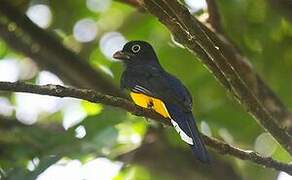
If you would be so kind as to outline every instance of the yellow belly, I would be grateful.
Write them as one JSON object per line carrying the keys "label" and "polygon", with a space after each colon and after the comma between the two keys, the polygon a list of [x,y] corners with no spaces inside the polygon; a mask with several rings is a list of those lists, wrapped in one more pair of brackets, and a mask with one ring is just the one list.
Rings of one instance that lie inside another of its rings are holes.
{"label": "yellow belly", "polygon": [[156,98],[145,95],[144,94],[131,92],[130,95],[136,105],[140,106],[144,108],[150,108],[154,110],[158,113],[162,115],[163,117],[170,118],[170,116],[166,108],[164,103],[160,100]]}

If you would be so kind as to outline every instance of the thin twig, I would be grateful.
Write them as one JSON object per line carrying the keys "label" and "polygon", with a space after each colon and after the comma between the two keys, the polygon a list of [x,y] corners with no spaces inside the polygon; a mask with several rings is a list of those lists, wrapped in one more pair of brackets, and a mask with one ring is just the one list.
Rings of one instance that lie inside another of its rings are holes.
{"label": "thin twig", "polygon": [[[123,109],[135,115],[140,116],[147,117],[152,119],[163,123],[167,125],[171,125],[169,119],[166,119],[151,110],[141,108],[135,105],[129,101],[125,99],[102,94],[93,90],[79,89],[57,85],[45,85],[41,86],[23,83],[0,82],[0,90],[3,91],[22,92],[53,96],[58,97],[68,97],[81,99],[89,101],[95,103],[101,103],[105,105],[109,105]],[[269,157],[263,157],[255,152],[251,151],[245,151],[234,147],[228,144],[207,136],[203,135],[204,140],[206,144],[214,149],[221,154],[228,154],[243,160],[248,160],[257,164],[277,170],[283,171],[287,173],[292,175],[292,165],[286,164],[273,159]]]}

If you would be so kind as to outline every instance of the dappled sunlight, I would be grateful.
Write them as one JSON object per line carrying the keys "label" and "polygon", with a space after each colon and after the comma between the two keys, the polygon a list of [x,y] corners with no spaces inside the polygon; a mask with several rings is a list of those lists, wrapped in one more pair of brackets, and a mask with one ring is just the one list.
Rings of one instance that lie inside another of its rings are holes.
{"label": "dappled sunlight", "polygon": [[85,43],[88,42],[93,41],[96,37],[98,31],[98,27],[96,23],[93,19],[89,18],[85,18],[80,20],[74,25],[73,32],[74,37],[77,41]]}
{"label": "dappled sunlight", "polygon": [[37,82],[35,82],[39,85],[53,84],[58,85],[64,85],[64,84],[60,78],[54,74],[48,71],[42,71],[40,72],[39,73],[37,78]]}
{"label": "dappled sunlight", "polygon": [[101,113],[103,109],[103,106],[100,104],[90,102],[86,101],[83,101],[81,102],[83,110],[85,111],[88,116],[92,116],[97,115]]}
{"label": "dappled sunlight", "polygon": [[37,25],[42,28],[48,28],[50,26],[52,19],[52,14],[50,9],[49,6],[48,6],[44,4],[36,4],[29,7],[26,13],[27,15],[30,19],[32,21]]}
{"label": "dappled sunlight", "polygon": [[38,72],[38,70],[39,70],[37,66],[33,61],[32,59],[28,58],[24,58],[20,60],[19,63],[20,72],[19,73],[19,80],[29,80],[35,77]]}
{"label": "dappled sunlight", "polygon": [[37,180],[51,180],[52,176],[54,176],[54,180],[66,180],[64,179],[77,180],[111,180],[115,177],[121,168],[123,163],[119,162],[114,162],[109,160],[105,158],[98,158],[87,162],[83,164],[78,160],[61,160],[55,164],[51,166],[41,174],[38,176]]}
{"label": "dappled sunlight", "polygon": [[231,135],[230,132],[225,128],[220,128],[218,131],[219,136],[226,142],[230,144],[233,144],[234,140],[233,135],[232,137],[232,133]]}
{"label": "dappled sunlight", "polygon": [[37,157],[33,158],[32,160],[28,161],[27,165],[27,169],[30,171],[34,171],[37,167],[39,165],[40,159]]}
{"label": "dappled sunlight", "polygon": [[46,112],[47,113],[53,113],[57,111],[61,108],[61,103],[59,99],[54,97],[39,95],[24,93],[15,93],[16,111],[16,116],[18,120],[26,124],[32,124],[36,122],[40,113]]}
{"label": "dappled sunlight", "polygon": [[205,135],[212,137],[210,136],[212,136],[212,132],[211,129],[206,121],[202,121],[200,125],[201,129],[200,127],[202,133]]}
{"label": "dappled sunlight", "polygon": [[[15,96],[16,110],[16,116],[18,120],[25,124],[32,124],[36,122],[40,113],[52,113],[56,112],[61,109],[62,105],[61,99],[59,98],[41,95],[32,94],[24,93],[15,93],[14,96]],[[37,77],[36,80],[36,84],[41,85],[52,84],[56,84],[63,85],[63,82],[55,75],[54,74],[47,71],[41,71]]]}
{"label": "dappled sunlight", "polygon": [[6,116],[11,116],[13,114],[14,108],[12,104],[11,103],[8,98],[4,97],[0,97],[0,114]]}
{"label": "dappled sunlight", "polygon": [[109,33],[105,33],[101,38],[99,43],[101,51],[105,57],[106,56],[109,59],[114,61],[116,60],[112,57],[115,52],[119,50],[122,50],[123,47],[126,42],[126,40],[124,36],[121,33],[117,32],[107,32]]}
{"label": "dappled sunlight", "polygon": [[94,12],[103,12],[107,10],[110,6],[112,2],[112,0],[86,0],[86,4],[88,9]]}
{"label": "dappled sunlight", "polygon": [[19,62],[15,59],[9,58],[4,59],[0,60],[0,81],[3,81],[14,82],[18,80],[20,71],[19,64]]}
{"label": "dappled sunlight", "polygon": [[78,99],[65,99],[63,100],[64,106],[62,110],[63,114],[63,126],[66,130],[75,125],[76,125],[82,121],[87,115],[83,108],[82,107],[81,103],[82,101]]}
{"label": "dappled sunlight", "polygon": [[85,164],[84,164],[82,169],[84,173],[84,179],[89,180],[98,180],[96,179],[103,180],[110,180],[114,178],[117,174],[123,165],[122,162],[113,162],[106,158],[97,158],[97,159],[90,161]]}
{"label": "dappled sunlight", "polygon": [[38,69],[36,65],[32,62],[32,60],[28,58],[19,59],[7,57],[3,59],[0,59],[0,81],[4,81],[13,82],[20,80],[27,80],[33,78],[36,74]]}
{"label": "dappled sunlight", "polygon": [[259,153],[263,156],[267,157],[272,156],[275,151],[277,147],[277,144],[273,138],[270,134],[265,132],[265,133],[260,134],[256,139],[254,145],[254,147],[255,151]]}
{"label": "dappled sunlight", "polygon": [[115,149],[115,153],[120,154],[122,154],[128,152],[137,148],[140,146],[143,140],[144,136],[147,131],[148,127],[147,128],[147,123],[141,118],[134,117],[133,115],[128,115],[131,120],[128,122],[124,122],[120,123],[115,126],[116,127],[118,131],[117,142],[119,144],[118,148]]}
{"label": "dappled sunlight", "polygon": [[291,176],[288,174],[284,172],[280,172],[277,178],[277,180],[292,180],[292,176]]}
{"label": "dappled sunlight", "polygon": [[142,139],[141,135],[136,133],[122,133],[126,131],[122,131],[121,133],[121,130],[118,137],[118,141],[123,144],[127,144],[131,143],[135,145],[139,145],[141,143]]}
{"label": "dappled sunlight", "polygon": [[[38,114],[35,110],[30,108],[36,107],[36,102],[33,104],[33,101],[35,101],[36,99],[33,100],[33,99],[32,96],[26,96],[26,94],[16,93],[15,95],[16,99],[16,103],[22,102],[24,102],[20,104],[22,105],[17,104],[16,111],[16,117],[18,121],[22,122],[22,123],[27,125],[31,125],[37,122]],[[32,103],[28,103],[31,102],[32,102]]]}
{"label": "dappled sunlight", "polygon": [[204,0],[185,0],[185,2],[189,8],[189,9],[191,12],[195,12],[202,9],[206,9],[207,7],[206,1]]}
{"label": "dappled sunlight", "polygon": [[67,179],[74,180],[81,180],[83,176],[81,169],[82,165],[82,163],[78,160],[61,160],[47,169],[44,172],[38,176],[36,180],[51,180],[53,175],[54,179],[55,180],[63,180]]}
{"label": "dappled sunlight", "polygon": [[86,135],[86,128],[83,126],[82,125],[78,126],[75,130],[75,137],[81,139],[85,137]]}

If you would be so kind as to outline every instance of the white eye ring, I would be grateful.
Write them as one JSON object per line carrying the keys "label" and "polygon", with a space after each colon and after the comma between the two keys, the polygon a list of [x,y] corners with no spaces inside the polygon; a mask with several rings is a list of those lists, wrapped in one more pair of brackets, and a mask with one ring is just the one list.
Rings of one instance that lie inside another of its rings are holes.
{"label": "white eye ring", "polygon": [[139,52],[141,48],[140,45],[136,45],[138,44],[134,45],[133,45],[131,49],[134,53],[135,53]]}

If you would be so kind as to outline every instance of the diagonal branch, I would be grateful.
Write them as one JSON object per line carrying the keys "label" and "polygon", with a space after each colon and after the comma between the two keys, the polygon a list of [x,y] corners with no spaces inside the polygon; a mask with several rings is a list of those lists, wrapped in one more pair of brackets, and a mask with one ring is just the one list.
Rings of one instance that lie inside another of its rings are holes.
{"label": "diagonal branch", "polygon": [[284,129],[277,124],[274,116],[267,109],[259,99],[259,97],[250,89],[248,81],[237,72],[233,63],[229,62],[228,57],[229,57],[224,50],[227,48],[220,43],[216,44],[219,39],[196,19],[195,19],[183,5],[174,0],[167,1],[163,0],[148,0],[143,2],[143,4],[153,15],[157,16],[162,23],[172,32],[177,41],[187,47],[191,51],[199,56],[203,63],[205,63],[227,90],[229,90],[239,102],[244,105],[248,112],[258,120],[259,124],[263,127],[292,155],[292,138]]}
{"label": "diagonal branch", "polygon": [[222,50],[228,61],[245,81],[250,90],[256,95],[258,99],[263,105],[272,115],[281,127],[284,127],[292,135],[292,114],[279,98],[273,91],[263,80],[255,71],[250,63],[247,58],[243,56],[239,50],[229,37],[225,34],[220,21],[220,17],[217,5],[215,0],[206,0],[208,7],[208,11],[210,18],[211,16],[210,23],[214,29],[216,31],[217,35],[211,31],[203,25],[201,26],[215,44],[217,46]]}
{"label": "diagonal branch", "polygon": [[[24,83],[20,83],[0,82],[0,91],[24,92],[45,95],[60,97],[68,97],[81,99],[89,101],[95,103],[100,103],[120,108],[125,110],[135,115],[140,116],[147,117],[160,122],[167,125],[171,125],[169,120],[161,117],[160,115],[148,109],[144,109],[137,106],[125,99],[102,94],[93,90],[79,89],[70,88],[57,85],[47,85],[41,86],[28,84]],[[287,164],[274,160],[269,157],[263,157],[255,152],[242,150],[210,137],[203,135],[204,140],[206,144],[221,154],[228,154],[243,160],[248,160],[257,164],[260,165],[282,171],[292,175],[292,165]]]}

